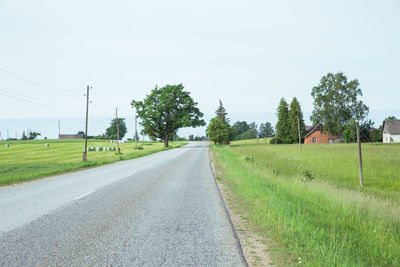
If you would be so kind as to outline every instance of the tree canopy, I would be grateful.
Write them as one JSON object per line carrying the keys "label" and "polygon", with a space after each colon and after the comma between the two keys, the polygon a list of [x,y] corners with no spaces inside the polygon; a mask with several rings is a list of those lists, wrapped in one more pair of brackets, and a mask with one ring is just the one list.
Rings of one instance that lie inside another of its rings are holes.
{"label": "tree canopy", "polygon": [[274,130],[270,122],[265,122],[267,123],[261,123],[259,127],[259,137],[261,138],[270,137],[274,135]]}
{"label": "tree canopy", "polygon": [[233,137],[233,131],[231,127],[229,125],[229,120],[227,117],[227,113],[223,105],[221,100],[219,100],[219,106],[215,113],[216,113],[216,117],[211,120],[210,123],[207,128],[207,134],[210,140],[214,142],[216,144],[229,144]]}
{"label": "tree canopy", "polygon": [[136,108],[137,116],[142,120],[140,124],[144,127],[144,133],[151,137],[155,137],[164,140],[164,147],[168,147],[168,138],[176,132],[179,128],[186,127],[193,127],[204,126],[205,124],[204,120],[202,120],[203,115],[197,107],[197,103],[190,97],[190,92],[184,91],[184,87],[181,83],[177,85],[167,85],[161,88],[155,87],[151,92],[143,101],[138,101],[132,100],[131,105]]}
{"label": "tree canopy", "polygon": [[[106,135],[108,139],[116,140],[118,139],[117,134],[117,118],[113,118],[111,122],[109,127],[106,130]],[[119,136],[119,140],[120,140],[124,137],[127,132],[127,128],[124,120],[126,119],[122,118],[118,118]]]}
{"label": "tree canopy", "polygon": [[212,118],[207,128],[207,134],[210,140],[214,142],[216,144],[228,144],[230,143],[231,129],[228,124],[227,124],[219,118],[215,117],[216,118]]}
{"label": "tree canopy", "polygon": [[303,117],[303,113],[302,113],[300,104],[297,99],[298,98],[294,97],[290,105],[289,116],[289,136],[292,143],[298,143],[299,139],[298,134],[298,122],[300,122],[300,133],[301,139],[303,139],[305,135],[305,125]]}
{"label": "tree canopy", "polygon": [[285,99],[281,98],[279,105],[277,109],[278,121],[276,125],[276,137],[280,142],[285,143],[291,143],[291,140],[289,134],[290,134],[289,113],[288,105]]}
{"label": "tree canopy", "polygon": [[312,113],[311,119],[314,124],[321,123],[326,131],[337,136],[343,134],[347,124],[355,120],[363,121],[368,114],[369,108],[357,97],[362,96],[362,92],[359,86],[359,81],[356,79],[348,82],[347,77],[341,72],[335,74],[329,73],[321,78],[320,83],[312,89],[312,95],[314,99],[314,109]]}
{"label": "tree canopy", "polygon": [[215,113],[216,113],[217,117],[226,124],[229,125],[229,119],[225,116],[227,116],[227,112],[226,112],[225,108],[224,108],[221,100],[219,100],[219,106]]}

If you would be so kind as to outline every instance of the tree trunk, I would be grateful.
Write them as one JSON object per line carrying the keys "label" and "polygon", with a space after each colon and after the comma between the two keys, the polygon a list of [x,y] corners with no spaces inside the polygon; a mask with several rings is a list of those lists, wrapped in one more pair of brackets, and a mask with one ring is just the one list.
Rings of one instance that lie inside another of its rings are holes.
{"label": "tree trunk", "polygon": [[164,147],[167,148],[168,146],[168,136],[164,137]]}

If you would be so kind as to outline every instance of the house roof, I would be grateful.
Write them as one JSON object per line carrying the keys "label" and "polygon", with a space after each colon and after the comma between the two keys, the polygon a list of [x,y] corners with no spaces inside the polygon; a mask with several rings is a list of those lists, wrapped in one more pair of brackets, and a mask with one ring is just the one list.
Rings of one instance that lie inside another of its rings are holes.
{"label": "house roof", "polygon": [[384,126],[383,133],[388,134],[400,135],[400,120],[387,120],[384,122]]}
{"label": "house roof", "polygon": [[320,130],[320,126],[321,126],[319,122],[318,124],[314,125],[309,131],[304,138],[306,138],[310,135],[317,130]]}
{"label": "house roof", "polygon": [[305,129],[307,133],[314,127],[312,126],[305,126]]}

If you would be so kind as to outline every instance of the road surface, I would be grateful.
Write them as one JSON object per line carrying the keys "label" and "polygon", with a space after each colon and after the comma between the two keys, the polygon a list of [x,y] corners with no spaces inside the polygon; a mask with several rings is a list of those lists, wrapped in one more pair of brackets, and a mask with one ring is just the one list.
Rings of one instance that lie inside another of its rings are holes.
{"label": "road surface", "polygon": [[52,177],[29,183],[0,189],[0,266],[242,266],[246,264],[222,202],[210,168],[207,143],[197,142],[181,148],[162,152],[145,157],[73,173]]}

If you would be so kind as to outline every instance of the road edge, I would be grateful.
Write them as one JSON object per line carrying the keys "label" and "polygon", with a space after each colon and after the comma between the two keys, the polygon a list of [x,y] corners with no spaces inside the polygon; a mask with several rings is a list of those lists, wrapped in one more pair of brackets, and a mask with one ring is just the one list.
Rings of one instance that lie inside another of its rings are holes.
{"label": "road edge", "polygon": [[208,148],[208,155],[209,163],[213,179],[221,202],[226,216],[231,228],[234,238],[235,242],[244,266],[249,267],[248,263],[243,251],[241,243],[234,226],[228,209],[225,202],[220,190],[220,189],[216,180],[216,178],[213,165],[211,159],[211,150],[209,145]]}

